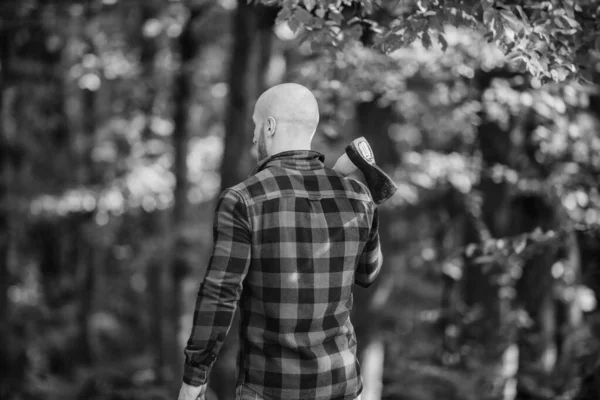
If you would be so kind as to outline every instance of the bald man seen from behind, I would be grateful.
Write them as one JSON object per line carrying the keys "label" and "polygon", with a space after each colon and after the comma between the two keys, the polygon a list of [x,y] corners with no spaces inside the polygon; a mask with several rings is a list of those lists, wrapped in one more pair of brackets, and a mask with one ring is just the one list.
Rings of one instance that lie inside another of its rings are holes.
{"label": "bald man seen from behind", "polygon": [[247,180],[223,191],[218,200],[213,227],[214,245],[211,259],[198,293],[192,331],[185,350],[184,377],[178,400],[193,400],[204,397],[209,374],[230,328],[236,307],[241,309],[236,399],[299,400],[353,400],[361,397],[362,383],[357,355],[354,328],[350,319],[354,283],[367,288],[374,280],[381,266],[377,208],[366,186],[324,166],[324,155],[311,150],[311,143],[319,121],[318,105],[313,93],[299,84],[283,84],[271,88],[261,95],[256,104],[253,116],[255,127],[253,140],[258,149],[258,165]]}

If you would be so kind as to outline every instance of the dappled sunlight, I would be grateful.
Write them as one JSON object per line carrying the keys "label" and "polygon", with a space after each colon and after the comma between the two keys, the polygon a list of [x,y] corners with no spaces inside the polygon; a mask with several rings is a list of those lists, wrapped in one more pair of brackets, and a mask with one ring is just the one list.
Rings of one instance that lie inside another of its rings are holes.
{"label": "dappled sunlight", "polygon": [[317,251],[314,254],[314,258],[318,258],[329,252],[331,248],[331,241],[327,241],[326,243],[321,244],[317,247]]}
{"label": "dappled sunlight", "polygon": [[211,135],[203,138],[196,138],[191,141],[189,145],[189,152],[187,157],[188,171],[188,178],[191,184],[189,200],[195,204],[208,201],[218,195],[220,187],[220,176],[218,172],[221,165],[223,154],[223,142],[222,138],[215,135]]}
{"label": "dappled sunlight", "polygon": [[[147,212],[167,209],[173,205],[174,176],[170,170],[172,156],[164,153],[167,149],[162,141],[155,140],[146,142],[141,154],[155,154],[159,157],[154,163],[132,165],[127,173],[114,181],[112,186],[99,190],[85,188],[69,190],[60,195],[44,194],[32,200],[30,209],[33,214],[59,215],[64,216],[70,213],[95,212],[102,215],[99,220],[107,222],[106,215],[121,215],[131,209],[141,207]],[[206,137],[193,139],[189,146],[188,158],[189,200],[195,204],[209,201],[216,196],[220,186],[219,170],[223,151],[223,143],[222,138],[212,135]],[[94,158],[99,162],[113,162],[117,156],[115,148],[106,141],[94,150]],[[155,118],[152,122],[153,129],[159,136],[169,136],[173,127],[171,121]]]}
{"label": "dappled sunlight", "polygon": [[290,273],[288,279],[290,283],[295,284],[297,283],[299,278],[299,274],[296,272]]}

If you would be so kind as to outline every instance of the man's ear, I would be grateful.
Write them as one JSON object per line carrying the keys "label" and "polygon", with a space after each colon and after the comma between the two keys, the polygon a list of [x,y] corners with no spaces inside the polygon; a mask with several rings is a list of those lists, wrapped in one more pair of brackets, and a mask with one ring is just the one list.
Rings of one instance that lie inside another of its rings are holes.
{"label": "man's ear", "polygon": [[267,122],[267,131],[268,135],[273,136],[275,132],[276,128],[276,120],[272,117],[268,117]]}

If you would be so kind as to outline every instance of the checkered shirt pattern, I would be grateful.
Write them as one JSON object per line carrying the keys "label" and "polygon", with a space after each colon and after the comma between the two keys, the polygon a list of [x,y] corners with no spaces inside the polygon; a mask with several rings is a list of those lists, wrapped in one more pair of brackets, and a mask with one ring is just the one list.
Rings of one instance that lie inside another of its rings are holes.
{"label": "checkered shirt pattern", "polygon": [[345,178],[323,164],[324,155],[313,151],[290,151],[277,154],[260,163],[252,176],[242,183],[224,191],[219,198],[213,227],[214,247],[209,266],[198,293],[192,331],[185,350],[184,382],[196,386],[206,384],[208,375],[230,328],[238,301],[241,319],[238,384],[252,388],[266,399],[354,399],[363,391],[354,330],[350,317],[353,301],[353,284],[368,287],[378,275],[381,265],[377,210],[365,185],[355,180]]}

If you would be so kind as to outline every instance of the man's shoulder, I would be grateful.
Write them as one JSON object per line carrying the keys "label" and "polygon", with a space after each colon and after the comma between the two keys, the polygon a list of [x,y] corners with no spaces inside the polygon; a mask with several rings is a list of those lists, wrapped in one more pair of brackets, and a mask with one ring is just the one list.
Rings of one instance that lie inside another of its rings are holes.
{"label": "man's shoulder", "polygon": [[[236,185],[225,190],[234,192],[248,204],[260,202],[271,198],[289,195],[304,197],[310,193],[320,191],[320,197],[333,197],[337,198],[344,197],[371,203],[373,202],[369,189],[362,183],[354,179],[345,177],[333,169],[327,167],[318,170],[292,173],[287,169],[270,168],[260,171]],[[299,189],[298,181],[305,183],[303,188]]]}
{"label": "man's shoulder", "polygon": [[361,200],[369,202],[373,202],[371,194],[367,186],[363,183],[353,178],[350,178],[343,175],[335,170],[331,168],[326,167],[325,170],[326,174],[330,177],[330,179],[338,181],[339,183],[337,186],[352,197]]}
{"label": "man's shoulder", "polygon": [[261,195],[265,194],[269,190],[268,186],[274,186],[268,182],[275,179],[272,173],[268,169],[257,172],[243,181],[233,186],[226,188],[223,193],[231,193],[240,197],[247,202]]}

